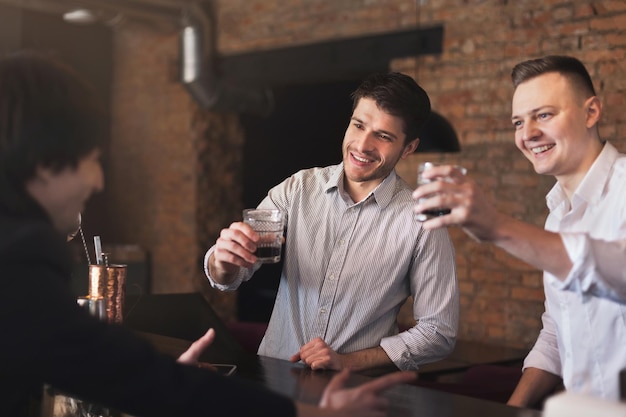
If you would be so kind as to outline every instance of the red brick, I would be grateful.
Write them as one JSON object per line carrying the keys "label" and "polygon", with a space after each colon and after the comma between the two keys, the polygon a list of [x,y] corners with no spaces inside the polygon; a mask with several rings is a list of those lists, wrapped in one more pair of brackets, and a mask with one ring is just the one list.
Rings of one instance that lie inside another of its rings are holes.
{"label": "red brick", "polygon": [[[453,0],[410,2],[403,0],[356,2],[352,0],[284,0],[217,0],[217,47],[220,54],[248,52],[394,31],[437,22],[445,26],[443,54],[396,59],[392,65],[414,75],[430,94],[434,107],[452,121],[461,140],[462,152],[452,155],[427,155],[465,165],[499,209],[542,227],[546,212],[544,196],[555,181],[550,177],[539,177],[515,147],[510,118],[510,101],[513,90],[509,78],[511,68],[518,61],[548,53],[570,53],[584,60],[606,105],[600,129],[602,136],[626,152],[626,114],[623,110],[626,94],[626,3],[619,0],[592,3],[556,0],[529,0],[522,2],[460,2]],[[151,253],[154,288],[160,291],[184,291],[205,283],[198,260],[223,226],[228,225],[241,209],[241,147],[244,140],[236,115],[218,115],[199,110],[177,81],[178,33],[162,33],[147,26],[126,24],[115,28],[116,43],[112,117],[115,154],[107,180],[107,199],[118,240],[141,244]],[[455,227],[450,231],[457,251],[462,297],[460,337],[531,347],[539,331],[542,302],[541,272],[486,243],[476,243]],[[234,296],[202,288],[222,316],[236,314]],[[401,161],[397,170],[413,181],[419,155]]]}

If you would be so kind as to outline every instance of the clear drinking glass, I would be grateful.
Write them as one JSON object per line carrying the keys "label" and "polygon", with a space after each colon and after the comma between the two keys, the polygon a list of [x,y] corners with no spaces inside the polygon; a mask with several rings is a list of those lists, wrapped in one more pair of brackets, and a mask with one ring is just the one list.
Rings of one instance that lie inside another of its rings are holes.
{"label": "clear drinking glass", "polygon": [[259,262],[266,263],[277,263],[281,260],[282,241],[286,220],[286,213],[277,209],[245,209],[243,212],[243,221],[254,229],[258,233],[260,237],[255,254]]}
{"label": "clear drinking glass", "polygon": [[[444,165],[432,162],[423,162],[418,165],[417,180],[417,187],[438,180],[446,181],[450,179],[443,177],[430,179],[424,178],[422,174],[427,170],[435,166]],[[450,213],[452,211],[448,208],[444,207],[436,207],[438,208],[431,209],[415,215],[415,219],[422,222],[430,219],[434,217],[445,215]],[[464,176],[466,173],[466,169],[460,166],[455,166],[455,168],[461,171]],[[426,197],[419,200],[418,202],[428,198]]]}

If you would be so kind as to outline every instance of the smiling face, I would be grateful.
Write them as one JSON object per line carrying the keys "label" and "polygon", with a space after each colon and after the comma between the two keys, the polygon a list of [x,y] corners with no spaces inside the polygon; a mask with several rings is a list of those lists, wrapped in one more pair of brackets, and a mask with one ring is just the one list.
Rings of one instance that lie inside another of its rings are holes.
{"label": "smiling face", "polygon": [[384,180],[394,168],[398,161],[414,151],[417,146],[418,140],[414,140],[405,145],[405,135],[403,131],[403,122],[401,118],[389,114],[379,108],[374,100],[367,98],[361,98],[353,112],[350,123],[345,133],[342,147],[345,176],[346,182],[345,186],[354,201],[359,201]]}
{"label": "smiling face", "polygon": [[560,183],[573,192],[582,179],[601,150],[602,146],[597,133],[597,124],[601,111],[601,105],[596,96],[587,96],[576,89],[567,77],[555,72],[550,72],[533,78],[520,84],[515,91],[512,103],[512,120],[515,130],[515,144],[531,162],[536,172],[540,174],[555,176]]}
{"label": "smiling face", "polygon": [[103,187],[103,173],[99,158],[100,154],[99,150],[94,150],[79,160],[77,167],[66,167],[59,171],[55,171],[48,168],[39,167],[34,178],[26,182],[26,188],[31,196],[43,207],[48,214],[56,230],[64,234],[72,233],[77,227],[79,213],[84,210],[85,201],[95,192],[101,191]]}

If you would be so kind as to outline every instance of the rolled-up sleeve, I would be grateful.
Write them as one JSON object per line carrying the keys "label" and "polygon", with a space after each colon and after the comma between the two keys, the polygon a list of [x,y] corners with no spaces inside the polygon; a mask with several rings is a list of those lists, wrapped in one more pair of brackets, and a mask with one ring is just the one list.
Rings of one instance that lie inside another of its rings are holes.
{"label": "rolled-up sleeve", "polygon": [[581,295],[586,294],[592,294],[599,297],[608,298],[618,302],[626,303],[626,240],[609,241],[594,239],[587,234],[577,233],[562,233],[561,238],[573,266],[565,281],[551,280],[549,284],[558,289],[578,291]]}
{"label": "rolled-up sleeve", "polygon": [[207,251],[204,257],[204,271],[207,278],[209,282],[212,287],[221,291],[234,291],[238,289],[242,282],[249,280],[255,270],[254,267],[251,269],[240,268],[239,272],[236,278],[232,283],[228,284],[221,284],[214,281],[209,272],[208,265],[208,261],[211,255],[215,249],[215,244]]}
{"label": "rolled-up sleeve", "polygon": [[452,352],[455,346],[458,327],[460,305],[458,283],[456,273],[455,251],[446,229],[442,229],[423,233],[420,247],[411,270],[411,291],[413,298],[413,309],[416,325],[399,334],[381,339],[380,345],[398,368],[402,370],[418,369],[421,365],[445,358]]}
{"label": "rolled-up sleeve", "polygon": [[562,376],[562,370],[557,339],[555,324],[550,315],[547,306],[546,311],[543,313],[542,318],[543,327],[535,344],[525,359],[522,370],[530,367],[540,369],[551,373],[555,375]]}

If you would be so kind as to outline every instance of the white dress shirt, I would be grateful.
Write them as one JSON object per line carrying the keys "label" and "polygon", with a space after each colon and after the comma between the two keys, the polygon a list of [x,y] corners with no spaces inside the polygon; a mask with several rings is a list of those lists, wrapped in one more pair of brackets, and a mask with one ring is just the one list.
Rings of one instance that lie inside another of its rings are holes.
{"label": "white dress shirt", "polygon": [[[343,165],[302,170],[270,190],[260,207],[277,207],[287,212],[287,229],[283,269],[274,307],[267,330],[258,351],[261,355],[286,359],[297,353],[302,345],[319,336],[337,353],[346,353],[381,346],[399,369],[418,369],[419,365],[435,361],[448,355],[455,346],[459,314],[459,295],[453,245],[446,229],[426,231],[414,220],[412,190],[394,171],[362,201],[354,203],[343,190]],[[398,334],[397,313],[409,295],[413,295],[413,310],[417,325]],[[204,269],[212,285],[220,290],[233,290],[249,278],[260,265],[241,270],[237,281],[228,287],[216,284]],[[205,263],[213,250],[213,246],[205,255]]]}
{"label": "white dress shirt", "polygon": [[619,387],[618,376],[620,370],[626,368],[626,155],[620,154],[611,144],[607,143],[572,197],[571,205],[558,183],[547,195],[547,203],[550,210],[545,229],[560,233],[573,266],[565,281],[561,281],[548,273],[544,273],[545,311],[542,317],[543,328],[535,345],[525,360],[524,367],[534,367],[562,376],[566,390],[615,400],[619,399]]}

